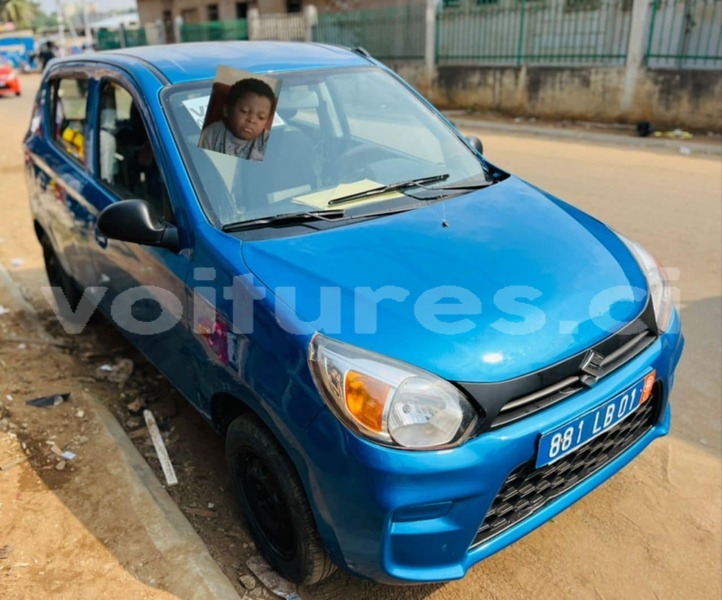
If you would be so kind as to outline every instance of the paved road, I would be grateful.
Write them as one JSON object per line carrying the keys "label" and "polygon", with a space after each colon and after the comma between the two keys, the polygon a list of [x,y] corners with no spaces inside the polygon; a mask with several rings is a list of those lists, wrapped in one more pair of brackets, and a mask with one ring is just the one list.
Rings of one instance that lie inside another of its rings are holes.
{"label": "paved road", "polygon": [[[588,597],[720,598],[721,501],[720,497],[721,401],[720,344],[722,333],[720,265],[722,170],[719,159],[629,147],[614,147],[487,132],[482,129],[465,131],[482,137],[489,159],[606,221],[626,235],[643,243],[665,264],[678,269],[681,306],[688,346],[679,370],[674,396],[674,435],[656,443],[622,473],[543,528],[471,570],[462,582],[410,588],[388,588],[365,583],[340,574],[314,588],[301,590],[302,598],[387,599],[431,598],[441,600],[468,598]],[[32,100],[27,95],[18,99],[0,99],[0,118],[6,126],[7,144],[0,145],[0,174],[9,182],[0,189],[1,202],[26,203],[16,149],[28,118]],[[37,258],[37,248],[31,234],[12,241],[14,254]],[[210,454],[219,441],[214,437],[196,440],[199,455]],[[26,211],[17,211],[17,230],[28,230]],[[228,559],[211,550],[219,561]],[[4,262],[10,255],[0,252]]]}

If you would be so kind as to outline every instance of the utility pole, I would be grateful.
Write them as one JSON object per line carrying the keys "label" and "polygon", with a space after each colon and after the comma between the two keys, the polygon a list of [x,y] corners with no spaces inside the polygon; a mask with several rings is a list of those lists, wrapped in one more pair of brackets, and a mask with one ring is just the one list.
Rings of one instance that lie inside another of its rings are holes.
{"label": "utility pole", "polygon": [[64,13],[62,4],[61,0],[57,0],[58,12],[57,20],[58,24],[58,30],[59,52],[62,57],[65,53],[65,32]]}
{"label": "utility pole", "polygon": [[88,5],[87,0],[82,0],[83,20],[83,24],[85,35],[85,43],[87,47],[92,47],[93,41],[92,33],[91,32],[89,22]]}

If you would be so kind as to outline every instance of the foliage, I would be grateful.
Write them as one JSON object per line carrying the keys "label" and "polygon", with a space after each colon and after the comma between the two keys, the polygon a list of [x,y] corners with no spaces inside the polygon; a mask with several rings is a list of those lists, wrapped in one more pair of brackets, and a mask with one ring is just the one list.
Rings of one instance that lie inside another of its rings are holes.
{"label": "foliage", "polygon": [[31,0],[0,0],[0,19],[14,23],[17,29],[28,28],[32,26],[35,18],[40,12],[39,6]]}

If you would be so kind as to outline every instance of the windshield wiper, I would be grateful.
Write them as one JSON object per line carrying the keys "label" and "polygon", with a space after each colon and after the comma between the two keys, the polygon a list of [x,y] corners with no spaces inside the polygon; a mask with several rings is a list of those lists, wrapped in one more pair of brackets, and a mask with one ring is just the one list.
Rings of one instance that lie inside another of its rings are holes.
{"label": "windshield wiper", "polygon": [[301,223],[320,220],[327,221],[332,221],[344,217],[345,211],[336,208],[335,210],[327,210],[287,213],[230,223],[222,226],[223,232],[233,232],[262,227],[270,225],[283,225]]}
{"label": "windshield wiper", "polygon": [[460,184],[456,185],[439,186],[431,188],[421,188],[424,190],[417,194],[408,194],[415,199],[423,201],[428,201],[437,200],[444,197],[453,196],[448,192],[461,192],[469,190],[474,190],[486,188],[496,183],[495,181],[489,181],[485,180],[477,183]]}
{"label": "windshield wiper", "polygon": [[497,182],[491,181],[484,181],[479,183],[471,184],[453,185],[445,186],[439,186],[431,189],[436,190],[452,190],[481,189],[490,186]]}
{"label": "windshield wiper", "polygon": [[350,202],[354,200],[383,194],[391,191],[395,191],[411,187],[420,186],[438,181],[442,181],[448,178],[449,173],[421,178],[390,184],[379,186],[363,191],[332,199],[328,203],[329,206]]}

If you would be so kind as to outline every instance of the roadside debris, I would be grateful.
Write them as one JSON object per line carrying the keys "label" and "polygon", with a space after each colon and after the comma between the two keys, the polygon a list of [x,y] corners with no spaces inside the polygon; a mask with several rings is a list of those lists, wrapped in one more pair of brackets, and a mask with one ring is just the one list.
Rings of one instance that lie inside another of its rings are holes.
{"label": "roadside debris", "polygon": [[11,261],[11,265],[13,268],[17,268],[21,267],[24,263],[24,260],[20,258],[13,258]]}
{"label": "roadside debris", "polygon": [[246,562],[247,567],[261,582],[267,588],[275,595],[286,600],[301,600],[297,593],[297,589],[295,585],[281,577],[260,555],[250,557]]}
{"label": "roadside debris", "polygon": [[5,307],[1,305],[0,306],[0,315],[3,315],[11,312],[10,310]]}
{"label": "roadside debris", "polygon": [[125,383],[132,373],[134,368],[134,363],[129,359],[119,359],[114,365],[104,364],[96,369],[96,376],[98,379],[107,380],[118,384],[122,386]]}
{"label": "roadside debris", "polygon": [[239,580],[242,584],[247,590],[251,590],[255,588],[257,584],[256,579],[251,575],[239,575]]}
{"label": "roadside debris", "polygon": [[691,139],[694,137],[692,133],[677,128],[670,131],[660,132],[662,131],[654,131],[654,137],[664,137],[676,139]]}
{"label": "roadside debris", "polygon": [[655,132],[655,128],[650,122],[646,121],[638,122],[636,126],[637,135],[640,137],[647,137]]}
{"label": "roadside debris", "polygon": [[[0,343],[14,343],[27,344],[51,346],[67,349],[72,349],[72,345],[53,339],[44,339],[13,336],[4,336],[0,341]],[[4,314],[1,310],[5,307],[0,307],[0,315]],[[6,312],[11,312],[7,309],[5,309]]]}
{"label": "roadside debris", "polygon": [[143,410],[146,406],[145,400],[141,398],[138,398],[133,401],[127,404],[126,407],[129,412],[134,415],[139,415]]}
{"label": "roadside debris", "polygon": [[1,547],[0,548],[0,560],[6,559],[10,554],[13,550],[13,546],[11,545],[5,545]]}
{"label": "roadside debris", "polygon": [[145,428],[138,428],[128,433],[128,437],[133,440],[134,440],[145,437],[149,435],[149,431]]}
{"label": "roadside debris", "polygon": [[62,458],[63,452],[54,442],[50,445],[50,449],[53,454]]}
{"label": "roadside debris", "polygon": [[26,401],[26,405],[42,408],[54,407],[59,405],[68,400],[70,396],[70,393],[63,393],[54,395],[41,397]]}
{"label": "roadside debris", "polygon": [[56,470],[60,471],[64,470],[66,465],[66,461],[62,460],[61,460],[55,465]]}
{"label": "roadside debris", "polygon": [[13,460],[7,463],[0,465],[0,471],[8,471],[12,468],[20,464],[29,458],[28,456],[24,456]]}
{"label": "roadside debris", "polygon": [[186,507],[184,509],[187,513],[192,515],[197,516],[208,518],[215,518],[218,516],[216,512],[211,510],[207,510],[202,508]]}
{"label": "roadside debris", "polygon": [[67,461],[74,460],[77,456],[76,454],[70,451],[66,450],[65,451],[61,449],[54,443],[50,447],[52,453],[61,458]]}
{"label": "roadside debris", "polygon": [[689,147],[685,146],[681,146],[680,149],[680,153],[683,155],[688,156],[692,154],[692,151]]}
{"label": "roadside debris", "polygon": [[169,486],[177,485],[178,483],[175,472],[169,457],[166,448],[154,417],[151,411],[146,408],[143,413],[144,418],[162,468],[166,481]]}

